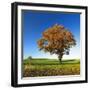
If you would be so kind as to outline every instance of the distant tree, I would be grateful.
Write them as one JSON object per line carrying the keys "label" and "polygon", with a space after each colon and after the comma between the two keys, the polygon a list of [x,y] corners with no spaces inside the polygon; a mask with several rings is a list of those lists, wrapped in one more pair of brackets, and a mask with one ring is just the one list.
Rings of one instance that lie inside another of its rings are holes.
{"label": "distant tree", "polygon": [[50,54],[56,54],[58,57],[61,64],[61,61],[64,54],[67,54],[68,56],[71,47],[76,45],[76,40],[74,38],[73,34],[63,26],[61,25],[55,24],[55,25],[45,30],[42,34],[42,38],[38,40],[37,44],[38,42],[38,48],[39,46],[40,50],[42,50],[46,52],[50,52]]}
{"label": "distant tree", "polygon": [[32,60],[32,57],[30,56],[27,58],[30,60]]}

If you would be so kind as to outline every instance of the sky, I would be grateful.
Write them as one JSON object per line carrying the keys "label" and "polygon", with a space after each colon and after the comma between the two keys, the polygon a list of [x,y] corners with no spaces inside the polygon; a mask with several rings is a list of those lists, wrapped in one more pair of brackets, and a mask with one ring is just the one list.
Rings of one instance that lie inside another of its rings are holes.
{"label": "sky", "polygon": [[57,55],[50,55],[49,53],[45,53],[45,52],[39,50],[37,43],[37,42],[41,37],[42,39],[42,32],[46,30],[48,28],[52,26],[57,23],[58,24],[62,25],[68,29],[69,29],[70,32],[72,32],[76,40],[76,44],[77,44],[76,46],[70,49],[70,53],[69,55],[65,55],[64,54],[63,59],[80,58],[80,14],[78,13],[72,13],[58,12],[39,11],[23,10],[22,13],[22,24],[23,40],[23,57],[24,59],[28,57],[28,56],[32,56],[32,58],[53,58],[57,59]]}

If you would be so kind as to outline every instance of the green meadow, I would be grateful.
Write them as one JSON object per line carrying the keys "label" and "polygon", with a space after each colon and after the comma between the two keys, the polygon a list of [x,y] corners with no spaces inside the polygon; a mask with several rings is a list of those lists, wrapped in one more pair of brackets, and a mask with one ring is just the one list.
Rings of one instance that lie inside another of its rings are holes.
{"label": "green meadow", "polygon": [[23,77],[34,77],[49,76],[53,76],[68,75],[79,75],[80,73],[80,59],[74,59],[66,60],[62,60],[62,63],[60,64],[59,60],[53,59],[42,59],[44,58],[40,59],[42,58],[38,59],[40,58],[36,58],[31,60],[27,59],[23,60],[23,68],[22,66],[23,70],[22,68],[23,72]]}

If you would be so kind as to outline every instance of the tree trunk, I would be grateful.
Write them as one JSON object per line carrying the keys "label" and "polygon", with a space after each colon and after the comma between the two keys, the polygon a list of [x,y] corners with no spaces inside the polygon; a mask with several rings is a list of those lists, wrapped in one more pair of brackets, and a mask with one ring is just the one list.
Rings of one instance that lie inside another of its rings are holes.
{"label": "tree trunk", "polygon": [[58,56],[60,64],[62,63],[62,55],[61,54]]}
{"label": "tree trunk", "polygon": [[63,52],[59,51],[58,56],[58,58],[61,65],[62,63]]}
{"label": "tree trunk", "polygon": [[59,59],[60,65],[62,63],[62,59],[60,57]]}

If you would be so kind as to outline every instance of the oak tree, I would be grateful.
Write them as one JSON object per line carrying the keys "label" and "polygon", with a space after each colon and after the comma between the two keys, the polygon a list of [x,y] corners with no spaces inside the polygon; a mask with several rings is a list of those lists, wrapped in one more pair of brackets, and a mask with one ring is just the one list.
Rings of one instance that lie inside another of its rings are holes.
{"label": "oak tree", "polygon": [[67,29],[63,26],[58,24],[56,24],[51,27],[46,29],[42,34],[42,38],[38,40],[37,44],[38,42],[38,48],[39,46],[40,50],[42,50],[46,52],[50,52],[50,54],[56,54],[58,57],[61,64],[61,61],[64,54],[67,54],[68,56],[71,47],[76,45],[76,41],[72,33]]}

